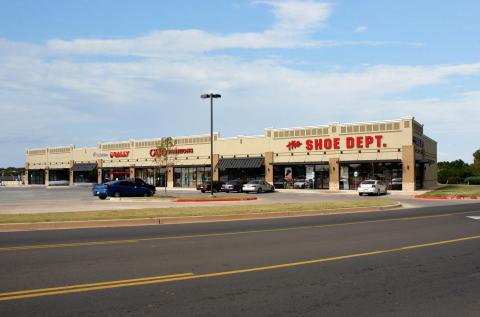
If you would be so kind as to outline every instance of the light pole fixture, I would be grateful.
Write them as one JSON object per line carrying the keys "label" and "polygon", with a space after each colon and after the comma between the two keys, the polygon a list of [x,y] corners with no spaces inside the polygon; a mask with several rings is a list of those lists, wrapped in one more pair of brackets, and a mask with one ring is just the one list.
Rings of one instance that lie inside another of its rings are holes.
{"label": "light pole fixture", "polygon": [[210,185],[211,189],[211,197],[213,197],[214,196],[213,191],[213,175],[214,171],[213,160],[213,99],[221,98],[221,94],[216,94],[210,93],[208,94],[202,94],[201,97],[203,99],[210,99],[210,117],[211,121],[210,130],[210,149],[211,169]]}

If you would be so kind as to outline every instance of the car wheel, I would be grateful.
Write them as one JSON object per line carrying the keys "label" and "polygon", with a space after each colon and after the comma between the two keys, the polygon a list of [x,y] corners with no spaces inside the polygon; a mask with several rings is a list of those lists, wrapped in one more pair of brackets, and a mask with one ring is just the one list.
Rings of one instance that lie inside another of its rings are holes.
{"label": "car wheel", "polygon": [[104,200],[108,197],[107,196],[106,194],[100,194],[98,195],[99,199]]}
{"label": "car wheel", "polygon": [[263,192],[262,188],[258,188],[257,193],[258,194],[262,193]]}
{"label": "car wheel", "polygon": [[363,196],[363,194],[362,193],[358,193],[359,196]]}
{"label": "car wheel", "polygon": [[201,190],[201,193],[205,193],[205,190]]}
{"label": "car wheel", "polygon": [[224,192],[228,194],[230,192],[226,190],[224,190],[226,191]]}
{"label": "car wheel", "polygon": [[143,195],[143,197],[148,197],[151,195],[147,192],[146,191]]}
{"label": "car wheel", "polygon": [[115,192],[113,195],[113,197],[119,198],[120,196],[121,198],[121,194],[119,192]]}
{"label": "car wheel", "polygon": [[273,186],[272,185],[271,190],[272,193],[275,192],[275,187]]}

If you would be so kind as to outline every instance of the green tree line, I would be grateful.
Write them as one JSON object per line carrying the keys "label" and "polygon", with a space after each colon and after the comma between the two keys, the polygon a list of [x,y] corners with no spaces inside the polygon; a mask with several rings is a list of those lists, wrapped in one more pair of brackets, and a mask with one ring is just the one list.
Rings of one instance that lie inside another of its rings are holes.
{"label": "green tree line", "polygon": [[452,184],[466,183],[471,184],[480,184],[480,149],[473,153],[474,160],[473,164],[469,164],[460,159],[453,161],[438,162],[438,182],[443,184],[447,183]]}

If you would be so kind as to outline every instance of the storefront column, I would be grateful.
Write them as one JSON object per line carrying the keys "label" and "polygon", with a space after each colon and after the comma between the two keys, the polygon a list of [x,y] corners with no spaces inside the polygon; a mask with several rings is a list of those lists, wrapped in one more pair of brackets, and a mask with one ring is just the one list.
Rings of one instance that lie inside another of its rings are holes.
{"label": "storefront column", "polygon": [[97,182],[98,184],[102,184],[103,182],[103,170],[102,172],[103,163],[102,159],[98,159],[97,162]]}
{"label": "storefront column", "polygon": [[49,170],[47,166],[45,169],[45,186],[49,186]]}
{"label": "storefront column", "polygon": [[130,166],[129,171],[130,175],[129,173],[129,178],[135,178],[135,168],[133,164],[132,166]]}
{"label": "storefront column", "polygon": [[329,190],[333,190],[335,191],[340,189],[340,181],[339,177],[340,173],[340,169],[339,158],[330,158],[329,161]]}
{"label": "storefront column", "polygon": [[24,177],[23,181],[25,186],[26,185],[29,185],[29,163],[26,163],[25,168]]}
{"label": "storefront column", "polygon": [[72,161],[74,160],[70,161],[69,174],[69,186],[73,186],[74,182],[74,174],[73,169],[74,161]]}
{"label": "storefront column", "polygon": [[402,191],[415,191],[415,161],[414,156],[415,158],[414,145],[403,145],[402,148]]}
{"label": "storefront column", "polygon": [[265,161],[264,159],[265,165],[265,181],[269,182],[269,183],[273,184],[273,152],[265,152]]}
{"label": "storefront column", "polygon": [[219,154],[213,154],[213,161],[212,172],[212,176],[214,181],[218,181],[219,179],[219,172],[217,166],[219,159]]}
{"label": "storefront column", "polygon": [[175,166],[171,165],[167,167],[167,187],[172,188],[174,187],[174,167]]}

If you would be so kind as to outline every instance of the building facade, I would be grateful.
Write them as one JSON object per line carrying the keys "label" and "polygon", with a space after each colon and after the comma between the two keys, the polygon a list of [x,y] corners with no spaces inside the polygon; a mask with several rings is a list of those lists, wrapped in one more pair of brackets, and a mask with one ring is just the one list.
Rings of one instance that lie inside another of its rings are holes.
{"label": "building facade", "polygon": [[407,191],[435,186],[437,179],[437,145],[435,141],[423,134],[423,126],[410,116],[395,120],[353,123],[333,123],[328,125],[278,129],[267,128],[262,136],[240,136],[222,139],[218,133],[214,134],[213,174],[210,164],[210,135],[175,137],[175,146],[167,151],[159,149],[160,139],[136,140],[101,144],[93,148],[77,148],[73,145],[61,147],[30,149],[26,152],[25,178],[30,185],[70,185],[136,177],[158,186],[179,187],[194,187],[213,175],[214,180],[228,181],[234,179],[250,180],[263,179],[274,184],[276,188],[298,188],[340,190],[355,189],[363,179],[378,179],[383,181],[392,189],[400,189]]}

